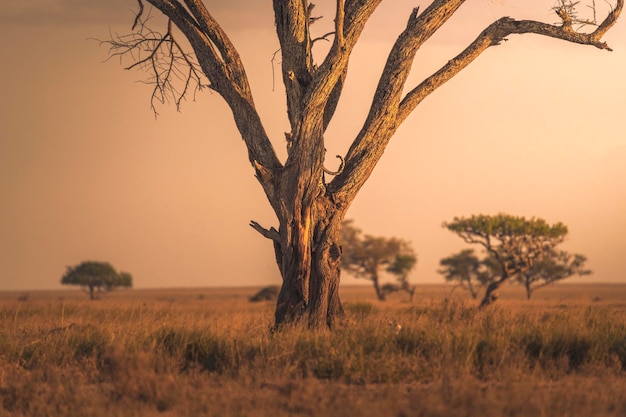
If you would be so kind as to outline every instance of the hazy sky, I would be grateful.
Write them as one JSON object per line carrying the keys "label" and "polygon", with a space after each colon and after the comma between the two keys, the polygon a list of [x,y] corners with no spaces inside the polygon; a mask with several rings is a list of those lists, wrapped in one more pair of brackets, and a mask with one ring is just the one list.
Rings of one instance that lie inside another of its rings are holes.
{"label": "hazy sky", "polygon": [[[140,83],[145,73],[123,70],[115,59],[104,63],[108,50],[89,38],[107,38],[109,32],[129,32],[136,0],[34,0],[0,5],[1,98],[0,103],[0,290],[60,288],[59,281],[66,267],[87,259],[104,260],[133,274],[135,287],[163,287],[263,285],[280,282],[270,243],[247,225],[252,218],[267,227],[278,224],[255,178],[229,110],[217,94],[207,92],[184,104],[179,114],[172,105],[160,106],[156,121],[149,105],[150,87]],[[439,260],[466,246],[440,224],[457,216],[504,212],[566,223],[571,233],[563,248],[587,255],[594,274],[583,281],[626,282],[626,78],[626,22],[623,17],[605,39],[614,50],[610,52],[531,35],[513,36],[503,45],[489,49],[473,64],[423,102],[397,132],[380,163],[347,214],[368,234],[400,237],[412,241],[420,261],[410,280],[417,282],[444,282],[436,272]],[[280,81],[272,92],[272,55],[277,49],[270,1],[206,1],[239,50],[251,81],[257,107],[280,155],[284,156],[284,132],[289,129]],[[378,8],[354,53],[343,99],[325,139],[329,155],[344,154],[361,125],[391,44],[402,29],[412,8],[427,1],[388,0]],[[504,15],[556,23],[552,0],[470,0],[418,54],[411,80],[413,85],[445,63],[492,21]],[[316,12],[325,16],[314,29],[322,33],[332,21],[332,2],[319,0]],[[326,165],[337,165],[331,157]]]}

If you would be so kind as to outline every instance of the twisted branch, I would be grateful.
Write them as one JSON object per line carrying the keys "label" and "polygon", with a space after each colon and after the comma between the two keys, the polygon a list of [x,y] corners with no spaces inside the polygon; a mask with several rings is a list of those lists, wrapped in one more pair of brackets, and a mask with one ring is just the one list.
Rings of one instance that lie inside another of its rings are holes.
{"label": "twisted branch", "polygon": [[342,173],[344,168],[345,162],[342,156],[340,155],[336,155],[337,158],[340,159],[340,165],[336,172],[331,171],[326,168],[322,166],[324,174],[325,173],[331,175],[338,175]]}

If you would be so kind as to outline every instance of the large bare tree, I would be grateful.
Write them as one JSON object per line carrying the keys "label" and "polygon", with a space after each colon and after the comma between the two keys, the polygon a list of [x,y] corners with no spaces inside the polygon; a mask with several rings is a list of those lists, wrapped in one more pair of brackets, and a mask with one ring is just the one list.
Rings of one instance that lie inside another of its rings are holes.
{"label": "large bare tree", "polygon": [[[344,315],[338,292],[341,249],[339,242],[341,223],[350,205],[378,162],[395,131],[423,99],[466,67],[490,46],[498,45],[510,35],[531,33],[610,50],[601,38],[615,23],[623,8],[624,0],[617,0],[602,22],[597,23],[578,18],[573,2],[562,0],[554,10],[560,21],[556,24],[502,17],[488,26],[463,51],[417,85],[405,85],[417,51],[464,4],[466,0],[434,0],[422,11],[415,7],[391,49],[373,97],[369,112],[336,173],[324,169],[325,152],[324,133],[335,112],[347,74],[349,59],[366,24],[382,0],[336,0],[334,31],[321,36],[331,44],[323,59],[313,60],[312,48],[317,38],[311,36],[310,27],[317,18],[311,13],[315,5],[305,0],[273,0],[276,30],[280,46],[282,72],[290,131],[285,133],[288,156],[284,162],[279,159],[258,114],[244,67],[235,46],[201,0],[138,0],[139,8],[132,33],[109,40],[113,55],[129,55],[135,60],[132,66],[141,66],[153,72],[153,100],[161,100],[170,93],[177,102],[208,80],[208,86],[222,97],[231,108],[236,125],[247,147],[249,160],[278,220],[278,227],[264,227],[252,220],[251,226],[273,242],[276,259],[283,281],[275,312],[276,325],[297,320],[315,327],[331,326]],[[163,31],[150,30],[145,24],[144,2],[149,3],[166,17],[167,23]],[[174,87],[173,82],[177,76],[183,79],[182,86]]]}

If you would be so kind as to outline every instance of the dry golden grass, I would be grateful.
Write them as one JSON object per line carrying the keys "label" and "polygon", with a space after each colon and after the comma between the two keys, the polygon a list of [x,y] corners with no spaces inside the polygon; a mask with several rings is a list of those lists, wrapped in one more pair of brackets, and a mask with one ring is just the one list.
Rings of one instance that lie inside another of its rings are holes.
{"label": "dry golden grass", "polygon": [[475,302],[458,290],[436,285],[419,287],[413,303],[407,303],[401,294],[385,303],[375,302],[373,290],[364,286],[341,289],[349,320],[334,332],[314,332],[291,327],[271,334],[273,303],[248,303],[257,288],[118,291],[92,303],[78,291],[16,293],[0,293],[0,416],[323,416],[626,416],[626,285],[560,285],[539,290],[529,302],[518,287],[507,287],[496,304],[484,311],[477,311]]}

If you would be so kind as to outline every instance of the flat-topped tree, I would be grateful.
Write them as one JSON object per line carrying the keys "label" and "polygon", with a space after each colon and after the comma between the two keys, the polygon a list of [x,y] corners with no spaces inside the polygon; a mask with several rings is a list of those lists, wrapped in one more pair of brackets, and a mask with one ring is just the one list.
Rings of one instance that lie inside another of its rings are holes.
{"label": "flat-topped tree", "polygon": [[463,239],[467,243],[481,245],[495,260],[500,266],[501,276],[488,285],[480,305],[481,309],[496,299],[495,291],[506,281],[530,270],[538,262],[545,258],[553,257],[556,252],[556,247],[563,242],[568,232],[567,227],[560,222],[550,225],[545,220],[538,218],[525,219],[525,217],[500,214],[493,216],[479,214],[468,218],[456,217],[449,223],[443,223],[443,226]]}
{"label": "flat-topped tree", "polygon": [[[610,50],[601,38],[615,23],[623,8],[624,0],[615,0],[615,6],[591,32],[582,31],[573,3],[563,0],[554,10],[562,22],[554,24],[504,17],[487,26],[463,51],[417,85],[406,85],[417,52],[464,4],[466,0],[434,0],[422,11],[414,9],[404,27],[398,27],[399,36],[392,46],[374,94],[369,112],[344,158],[345,162],[332,179],[324,178],[325,132],[334,115],[347,76],[349,59],[366,24],[382,0],[336,0],[333,32],[322,36],[331,43],[326,55],[314,60],[310,27],[317,18],[312,14],[313,4],[305,0],[273,0],[276,30],[281,50],[282,77],[286,93],[286,109],[291,129],[286,134],[288,154],[286,161],[279,160],[257,111],[244,66],[238,52],[223,29],[201,0],[138,0],[139,8],[131,34],[109,40],[113,55],[134,60],[130,67],[140,67],[152,72],[153,102],[170,99],[176,103],[205,84],[223,98],[232,110],[235,123],[247,148],[249,161],[277,217],[278,227],[265,228],[253,221],[251,226],[273,242],[276,258],[283,281],[275,312],[275,324],[300,320],[313,327],[330,326],[344,315],[338,292],[341,250],[339,243],[341,224],[348,208],[372,172],[396,130],[422,100],[465,68],[490,46],[498,45],[510,35],[531,33]],[[161,33],[147,28],[143,20],[144,2],[150,3],[167,18],[167,25]],[[181,84],[176,86],[177,75],[182,77]]]}
{"label": "flat-topped tree", "polygon": [[79,286],[88,292],[93,301],[96,297],[96,292],[109,291],[119,287],[132,287],[132,275],[123,271],[118,273],[112,265],[108,262],[90,261],[85,261],[75,266],[68,266],[66,271],[61,280],[61,284],[66,285],[75,285]]}

